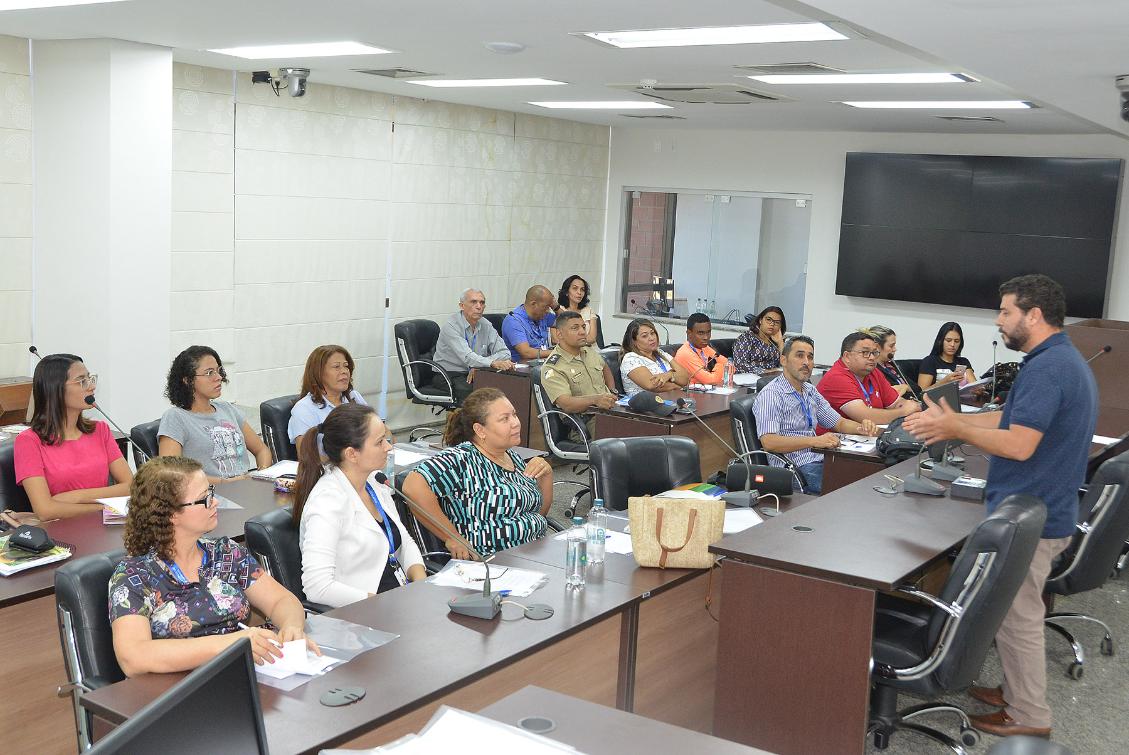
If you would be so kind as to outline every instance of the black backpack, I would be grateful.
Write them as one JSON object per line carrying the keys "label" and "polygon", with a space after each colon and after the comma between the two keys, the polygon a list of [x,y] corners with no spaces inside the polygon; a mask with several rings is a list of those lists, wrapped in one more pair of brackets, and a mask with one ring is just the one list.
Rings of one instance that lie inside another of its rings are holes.
{"label": "black backpack", "polygon": [[915,456],[921,452],[924,443],[903,427],[904,417],[899,417],[892,421],[876,440],[876,450],[883,456],[886,465],[890,466]]}

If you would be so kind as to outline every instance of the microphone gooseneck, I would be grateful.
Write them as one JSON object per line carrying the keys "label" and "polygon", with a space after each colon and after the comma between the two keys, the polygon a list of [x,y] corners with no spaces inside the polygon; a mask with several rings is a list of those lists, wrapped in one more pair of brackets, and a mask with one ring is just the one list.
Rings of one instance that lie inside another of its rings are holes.
{"label": "microphone gooseneck", "polygon": [[113,428],[123,435],[126,440],[135,451],[139,454],[138,458],[148,458],[148,454],[140,449],[129,434],[123,431],[119,425],[96,403],[95,395],[91,394],[84,398],[84,402],[89,406],[97,410],[110,424]]}
{"label": "microphone gooseneck", "polygon": [[1088,364],[1092,362],[1104,354],[1108,353],[1112,351],[1112,346],[1107,344],[1108,345],[1103,346],[1100,350],[1087,359],[1086,362]]}

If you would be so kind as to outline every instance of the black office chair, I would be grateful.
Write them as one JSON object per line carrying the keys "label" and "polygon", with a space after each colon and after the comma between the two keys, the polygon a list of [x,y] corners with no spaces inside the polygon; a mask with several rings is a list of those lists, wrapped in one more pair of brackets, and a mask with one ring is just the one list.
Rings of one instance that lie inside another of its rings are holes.
{"label": "black office chair", "polygon": [[668,354],[673,358],[676,354],[678,350],[682,345],[681,341],[680,343],[674,343],[662,344],[659,348]]}
{"label": "black office chair", "polygon": [[484,313],[483,318],[490,322],[497,333],[501,336],[503,322],[505,318],[509,313]]}
{"label": "black office chair", "polygon": [[911,385],[916,386],[919,375],[920,367],[922,359],[895,359],[894,362],[905,378],[909,381]]}
{"label": "black office chair", "polygon": [[296,461],[298,457],[296,446],[289,440],[288,427],[293,406],[302,397],[297,394],[293,394],[263,401],[260,405],[260,421],[263,440],[271,452],[275,463],[285,460]]}
{"label": "black office chair", "polygon": [[639,437],[599,439],[591,443],[591,465],[594,495],[602,499],[609,510],[623,510],[627,508],[629,497],[656,494],[685,484],[702,482],[698,447],[693,440],[679,436],[646,436]]}
{"label": "black office chair", "polygon": [[298,528],[292,524],[292,508],[288,506],[270,511],[247,520],[244,525],[245,543],[266,571],[285,588],[299,598],[305,608],[315,613],[321,613],[330,610],[329,606],[309,601],[305,595],[302,582],[302,559]]}
{"label": "black office chair", "polygon": [[0,508],[21,512],[29,512],[33,509],[24,489],[16,483],[16,478],[14,464],[14,440],[7,440],[0,443]]}
{"label": "black office chair", "polygon": [[159,456],[159,448],[158,431],[160,423],[159,419],[134,426],[130,431],[130,437],[134,445],[132,452],[135,465],[139,469],[147,460]]}
{"label": "black office chair", "polygon": [[600,352],[612,373],[616,390],[621,395],[626,392],[624,388],[623,380],[620,369],[621,363],[621,357],[619,345],[605,348],[601,348]]}
{"label": "black office chair", "polygon": [[[535,405],[550,456],[564,462],[573,464],[578,473],[590,464],[590,441],[585,423],[573,415],[561,411],[548,399],[541,382],[541,364],[535,364],[530,367],[531,381]],[[591,488],[577,481],[569,480],[554,481],[554,488],[558,486],[567,486],[576,488],[564,513],[571,518],[583,497],[591,494]],[[579,434],[581,439],[579,443],[569,439],[569,433],[575,429]]]}
{"label": "black office chair", "polygon": [[[898,692],[931,699],[970,686],[979,672],[996,633],[1026,575],[1046,519],[1044,503],[1031,496],[1018,494],[1007,497],[992,514],[980,522],[967,538],[938,598],[911,587],[898,587],[898,591],[922,600],[926,604],[879,595],[874,631],[869,735],[873,734],[876,749],[885,749],[895,729],[908,729],[937,740],[959,753],[979,742],[979,735],[962,709],[950,704],[926,703],[897,711]],[[955,713],[961,721],[960,742],[944,733],[911,721],[921,715],[936,712]]]}
{"label": "black office chair", "polygon": [[[440,329],[439,325],[428,319],[414,319],[395,324],[394,328],[397,350],[407,397],[414,403],[429,406],[437,414],[457,406],[452,383],[446,372],[432,360]],[[442,375],[446,384],[446,389],[433,385],[433,375]]]}
{"label": "black office chair", "polygon": [[710,340],[710,345],[722,356],[731,359],[736,338],[720,338]]}
{"label": "black office chair", "polygon": [[[1070,546],[1057,561],[1045,586],[1045,592],[1054,595],[1072,595],[1100,588],[1115,569],[1129,534],[1129,451],[1102,464],[1089,486],[1080,504],[1078,530]],[[1076,612],[1051,612],[1045,618],[1046,626],[1066,639],[1074,650],[1074,660],[1067,669],[1067,675],[1074,679],[1081,679],[1084,671],[1084,654],[1081,645],[1071,633],[1061,626],[1059,622],[1075,620],[1092,622],[1102,627],[1105,633],[1100,645],[1102,655],[1114,654],[1114,643],[1110,627],[1098,618]]]}
{"label": "black office chair", "polygon": [[55,599],[66,682],[56,690],[59,697],[71,696],[75,720],[79,753],[92,745],[93,716],[80,705],[84,693],[121,681],[125,676],[119,665],[114,651],[108,609],[108,585],[110,577],[125,554],[121,549],[76,559],[63,564],[55,571]]}
{"label": "black office chair", "polygon": [[[753,407],[756,398],[756,394],[748,394],[741,396],[736,396],[732,398],[729,405],[731,421],[731,427],[736,450],[742,454],[761,451],[763,447],[759,439]],[[762,464],[769,464],[768,456],[764,454],[755,454],[750,457],[751,463]]]}
{"label": "black office chair", "polygon": [[767,385],[780,375],[778,374],[771,375],[766,375],[762,376],[758,379],[754,388],[754,393],[759,393]]}
{"label": "black office chair", "polygon": [[602,351],[607,348],[616,347],[620,345],[616,343],[608,344],[605,343],[602,325],[602,318],[598,315],[594,315],[593,318],[595,322],[596,336],[596,346]]}

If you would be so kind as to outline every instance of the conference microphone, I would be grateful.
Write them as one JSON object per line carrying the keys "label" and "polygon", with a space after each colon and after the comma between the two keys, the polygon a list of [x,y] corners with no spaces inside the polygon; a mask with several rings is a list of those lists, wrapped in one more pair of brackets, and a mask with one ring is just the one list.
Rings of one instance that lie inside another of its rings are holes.
{"label": "conference microphone", "polygon": [[[767,450],[751,451],[741,454],[705,423],[683,398],[679,398],[676,403],[680,409],[694,418],[728,450],[736,457],[742,459],[753,454],[758,453],[780,460],[792,474],[796,481],[801,493],[806,493],[802,479],[791,460]],[[749,491],[752,475],[748,460],[746,460],[745,492]],[[761,512],[769,516],[774,516],[779,513],[779,501],[775,510],[767,506],[760,508]]]}
{"label": "conference microphone", "polygon": [[1088,364],[1092,362],[1099,357],[1106,353],[1112,351],[1112,345],[1105,345],[1096,353],[1085,361]]}
{"label": "conference microphone", "polygon": [[124,436],[127,441],[140,456],[137,458],[148,459],[148,454],[141,450],[133,440],[130,435],[124,431],[117,424],[96,402],[94,394],[85,397],[84,402],[95,409],[120,433]]}
{"label": "conference microphone", "polygon": [[[377,472],[374,476],[377,481],[383,483],[403,499],[417,518],[422,518],[449,537],[466,542],[467,550],[484,565],[485,577],[481,595],[475,594],[453,598],[448,601],[450,612],[474,618],[493,619],[500,613],[500,607],[503,597],[501,593],[492,592],[489,563],[466,539],[451,530],[396,486],[394,480],[390,479],[382,472]],[[530,604],[524,607],[525,617],[535,620],[547,619],[553,615],[554,609],[546,604]]]}

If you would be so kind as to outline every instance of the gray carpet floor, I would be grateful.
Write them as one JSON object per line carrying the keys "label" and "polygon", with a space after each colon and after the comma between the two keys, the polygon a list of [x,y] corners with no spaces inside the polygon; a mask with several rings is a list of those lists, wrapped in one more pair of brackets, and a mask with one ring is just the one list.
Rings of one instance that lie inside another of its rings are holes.
{"label": "gray carpet floor", "polygon": [[[1068,747],[1078,755],[1110,755],[1129,752],[1129,574],[1128,570],[1121,579],[1108,581],[1102,589],[1056,600],[1056,610],[1084,613],[1101,619],[1110,626],[1114,637],[1115,655],[1105,656],[1098,651],[1104,630],[1090,622],[1071,621],[1067,627],[1081,643],[1085,651],[1085,670],[1082,680],[1072,680],[1065,671],[1074,658],[1069,644],[1055,633],[1047,632],[1048,698],[1054,717],[1052,739]],[[868,742],[867,752],[915,755],[949,752],[943,745],[911,731],[898,731],[885,751],[878,751]],[[960,735],[956,717],[949,713],[918,718],[918,723],[938,729],[956,738]],[[549,516],[565,522],[564,511],[576,489],[572,486],[558,486]],[[985,686],[997,685],[1002,679],[999,661],[993,649],[988,656],[979,680]],[[971,715],[993,710],[963,693],[946,696],[945,701],[960,707]],[[571,466],[554,464],[555,480],[574,480],[587,482],[587,474],[575,474]],[[1000,739],[985,733],[976,747],[968,748],[969,753],[987,753]],[[904,695],[899,700],[899,709],[925,701]],[[579,514],[586,514],[590,501],[586,498],[581,504]]]}

